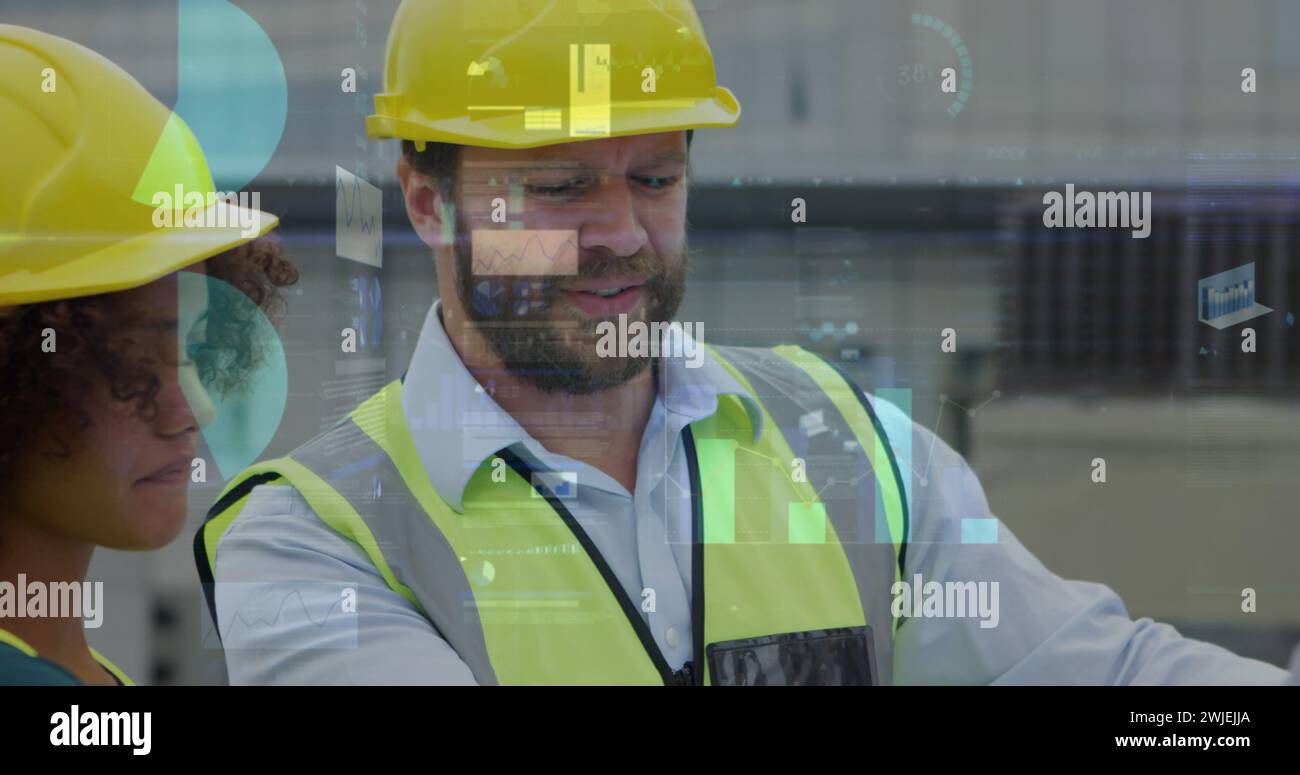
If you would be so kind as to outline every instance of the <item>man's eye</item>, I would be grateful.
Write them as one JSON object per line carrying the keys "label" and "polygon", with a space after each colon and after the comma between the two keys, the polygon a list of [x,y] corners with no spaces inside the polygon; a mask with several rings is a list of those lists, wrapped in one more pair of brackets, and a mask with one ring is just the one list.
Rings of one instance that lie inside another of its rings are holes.
{"label": "man's eye", "polygon": [[641,183],[654,190],[661,190],[675,185],[681,176],[672,176],[670,177],[642,177],[636,179]]}
{"label": "man's eye", "polygon": [[[579,193],[586,187],[587,181],[575,179],[563,183],[551,185],[530,184],[525,187],[528,192],[539,197],[560,197],[572,195]],[[654,191],[664,190],[674,185],[680,180],[680,176],[644,176],[633,178],[640,184]]]}
{"label": "man's eye", "polygon": [[567,195],[576,192],[580,187],[580,181],[568,181],[564,183],[552,185],[542,185],[532,184],[525,187],[529,193],[544,197],[550,197]]}

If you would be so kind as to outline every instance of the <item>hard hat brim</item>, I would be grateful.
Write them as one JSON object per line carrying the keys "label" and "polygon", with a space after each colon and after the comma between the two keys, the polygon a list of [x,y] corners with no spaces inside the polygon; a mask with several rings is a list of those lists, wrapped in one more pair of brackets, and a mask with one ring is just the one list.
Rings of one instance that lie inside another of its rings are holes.
{"label": "hard hat brim", "polygon": [[[47,269],[34,271],[25,269],[0,276],[0,306],[21,305],[121,291],[143,286],[169,274],[189,267],[267,234],[279,224],[278,216],[223,201],[206,208],[204,222],[234,224],[229,226],[183,226],[159,228],[118,241],[73,260],[54,264]],[[92,236],[76,237],[54,234],[46,237],[49,241],[66,242],[72,239],[101,240]],[[26,234],[23,242],[33,243],[41,238]],[[23,251],[24,245],[6,246],[8,250]],[[251,222],[247,229],[242,225],[245,219]]]}
{"label": "hard hat brim", "polygon": [[530,130],[523,128],[523,112],[505,112],[481,118],[461,116],[440,120],[431,120],[412,114],[401,116],[374,114],[366,118],[367,135],[371,138],[453,143],[462,145],[506,149],[522,149],[626,136],[653,134],[704,128],[726,128],[736,126],[742,110],[734,94],[726,87],[716,87],[713,98],[701,100],[678,100],[640,101],[628,104],[610,103],[613,118],[608,131],[574,136],[559,130]]}

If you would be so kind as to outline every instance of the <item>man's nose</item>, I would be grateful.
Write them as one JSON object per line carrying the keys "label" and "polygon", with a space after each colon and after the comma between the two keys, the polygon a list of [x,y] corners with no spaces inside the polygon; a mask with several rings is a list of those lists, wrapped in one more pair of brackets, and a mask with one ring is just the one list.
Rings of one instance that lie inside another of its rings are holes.
{"label": "man's nose", "polygon": [[635,197],[625,177],[619,176],[608,176],[598,184],[596,197],[590,201],[590,214],[579,233],[580,247],[585,250],[603,248],[619,256],[631,256],[636,254],[648,244],[648,234],[641,224]]}

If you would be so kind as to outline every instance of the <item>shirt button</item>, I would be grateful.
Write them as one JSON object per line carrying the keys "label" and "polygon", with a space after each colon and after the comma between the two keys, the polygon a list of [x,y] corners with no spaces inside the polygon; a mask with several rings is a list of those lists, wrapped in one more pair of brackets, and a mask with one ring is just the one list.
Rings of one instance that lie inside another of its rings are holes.
{"label": "shirt button", "polygon": [[665,633],[665,638],[666,642],[670,648],[676,648],[679,644],[680,641],[677,630],[673,627],[668,627]]}

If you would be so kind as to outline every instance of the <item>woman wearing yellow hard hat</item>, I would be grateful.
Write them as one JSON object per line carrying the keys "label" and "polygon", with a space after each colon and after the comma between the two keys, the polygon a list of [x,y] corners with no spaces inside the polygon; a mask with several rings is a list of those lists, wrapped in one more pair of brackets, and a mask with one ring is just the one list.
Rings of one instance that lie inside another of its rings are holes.
{"label": "woman wearing yellow hard hat", "polygon": [[[215,195],[212,177],[197,141],[184,122],[114,63],[71,41],[22,27],[0,25],[0,176],[7,193],[0,201],[0,536],[0,684],[130,684],[130,679],[88,645],[83,624],[85,578],[95,547],[140,550],[162,547],[182,530],[198,429],[214,417],[207,387],[235,388],[255,361],[244,321],[208,314],[207,276],[241,292],[266,312],[281,304],[278,288],[295,282],[298,274],[269,233],[279,219]],[[212,360],[217,351],[243,356]]]}

